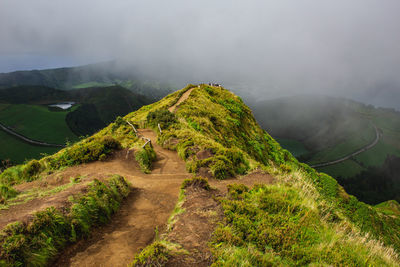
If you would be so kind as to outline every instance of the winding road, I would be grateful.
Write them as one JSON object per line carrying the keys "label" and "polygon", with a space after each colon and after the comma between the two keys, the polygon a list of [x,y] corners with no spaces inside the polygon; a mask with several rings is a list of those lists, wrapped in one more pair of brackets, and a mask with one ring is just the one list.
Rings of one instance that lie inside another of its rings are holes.
{"label": "winding road", "polygon": [[375,130],[376,136],[373,142],[352,153],[341,158],[331,161],[317,164],[313,165],[310,165],[310,167],[315,168],[328,166],[337,164],[345,161],[353,157],[370,149],[374,147],[379,141],[382,136],[382,132],[374,125],[373,126]]}
{"label": "winding road", "polygon": [[0,128],[7,133],[16,137],[30,144],[34,145],[52,147],[65,147],[64,145],[58,144],[46,143],[46,142],[34,140],[20,134],[16,132],[4,125],[0,123]]}

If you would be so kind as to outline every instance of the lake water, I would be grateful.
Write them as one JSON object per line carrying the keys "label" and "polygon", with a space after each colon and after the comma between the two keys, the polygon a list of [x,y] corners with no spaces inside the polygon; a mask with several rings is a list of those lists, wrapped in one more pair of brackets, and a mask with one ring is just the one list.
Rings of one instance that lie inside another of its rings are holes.
{"label": "lake water", "polygon": [[49,107],[56,107],[60,108],[64,110],[69,109],[71,107],[76,103],[74,102],[64,102],[62,103],[58,103],[49,105]]}

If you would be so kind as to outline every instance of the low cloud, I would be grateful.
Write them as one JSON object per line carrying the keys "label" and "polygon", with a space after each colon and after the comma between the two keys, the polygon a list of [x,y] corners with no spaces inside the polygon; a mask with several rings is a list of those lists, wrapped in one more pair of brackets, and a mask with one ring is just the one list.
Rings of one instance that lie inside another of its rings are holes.
{"label": "low cloud", "polygon": [[396,0],[377,1],[363,0],[314,1],[309,0],[293,1],[235,1],[230,0],[180,1],[151,0],[147,1],[109,1],[101,0],[95,1],[5,0],[0,3],[0,71],[22,68],[37,68],[88,63],[114,59],[138,66],[148,73],[173,77],[183,81],[204,81],[213,80],[248,90],[253,94],[264,98],[303,93],[314,93],[347,96],[361,99],[378,93],[385,96],[385,90],[392,91],[400,88],[400,54],[398,50],[400,39],[400,2]]}

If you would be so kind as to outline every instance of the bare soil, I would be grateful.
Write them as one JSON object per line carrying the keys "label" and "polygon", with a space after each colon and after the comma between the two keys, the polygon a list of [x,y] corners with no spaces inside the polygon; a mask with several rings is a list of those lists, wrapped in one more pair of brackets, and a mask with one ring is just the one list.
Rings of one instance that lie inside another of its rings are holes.
{"label": "bare soil", "polygon": [[177,216],[177,221],[170,232],[166,234],[166,240],[182,245],[182,248],[189,252],[188,254],[173,255],[165,266],[173,267],[194,266],[209,266],[213,261],[211,252],[208,245],[211,239],[213,233],[219,222],[223,222],[223,211],[218,199],[226,195],[227,191],[227,185],[236,183],[245,185],[251,187],[255,184],[270,184],[274,182],[273,177],[260,171],[257,171],[248,175],[223,181],[212,179],[209,182],[214,189],[210,190],[206,190],[198,187],[191,187],[187,189],[185,193],[186,197],[183,206],[185,212]]}
{"label": "bare soil", "polygon": [[[122,175],[136,188],[114,216],[110,224],[94,231],[92,236],[87,240],[81,242],[70,248],[63,254],[59,258],[55,266],[125,266],[133,260],[135,254],[153,240],[156,228],[162,229],[173,209],[177,200],[182,181],[191,176],[186,172],[185,164],[178,156],[176,152],[166,150],[160,147],[153,141],[153,146],[158,156],[151,174],[141,174],[131,152],[128,158],[123,153],[111,161],[105,162],[99,162],[78,166],[72,172],[76,175],[89,175],[115,173]],[[142,135],[156,141],[156,135],[150,130],[138,130]]]}

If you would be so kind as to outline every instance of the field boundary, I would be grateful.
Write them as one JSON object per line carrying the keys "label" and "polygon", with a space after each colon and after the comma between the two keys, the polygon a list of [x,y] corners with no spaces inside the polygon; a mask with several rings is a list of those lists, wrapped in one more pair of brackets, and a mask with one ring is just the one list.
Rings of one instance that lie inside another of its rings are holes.
{"label": "field boundary", "polygon": [[368,150],[374,147],[379,141],[383,134],[382,133],[376,126],[372,124],[375,130],[376,136],[373,142],[352,153],[336,160],[331,161],[317,164],[313,165],[310,165],[310,167],[315,168],[328,166],[337,164],[345,161],[351,158]]}
{"label": "field boundary", "polygon": [[59,144],[48,143],[46,142],[35,140],[29,138],[14,131],[8,127],[0,123],[0,128],[7,133],[14,136],[23,141],[33,145],[51,147],[65,147],[65,145]]}

